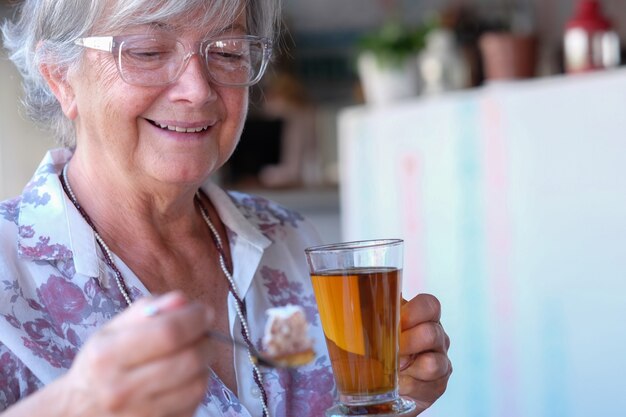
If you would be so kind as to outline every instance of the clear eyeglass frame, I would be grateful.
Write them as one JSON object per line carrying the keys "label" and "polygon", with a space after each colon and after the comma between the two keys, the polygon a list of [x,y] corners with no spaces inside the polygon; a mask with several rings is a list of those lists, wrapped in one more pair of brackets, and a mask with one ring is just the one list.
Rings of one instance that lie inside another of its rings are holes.
{"label": "clear eyeglass frame", "polygon": [[186,68],[191,58],[196,54],[202,57],[208,74],[212,81],[220,85],[230,87],[245,87],[253,85],[260,81],[271,58],[273,46],[271,39],[250,35],[234,36],[209,39],[190,45],[173,36],[140,34],[139,35],[105,36],[86,37],[75,40],[74,44],[87,48],[112,53],[121,78],[128,84],[139,86],[162,86],[176,82]]}

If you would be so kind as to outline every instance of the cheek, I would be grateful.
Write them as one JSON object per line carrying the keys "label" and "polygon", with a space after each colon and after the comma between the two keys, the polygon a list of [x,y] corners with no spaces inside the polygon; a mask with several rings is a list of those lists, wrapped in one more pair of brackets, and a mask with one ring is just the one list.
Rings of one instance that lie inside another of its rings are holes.
{"label": "cheek", "polygon": [[98,93],[104,102],[103,104],[102,113],[109,120],[113,118],[120,120],[127,119],[134,119],[146,109],[155,99],[159,91],[133,86],[128,84],[122,80],[115,64],[110,60],[105,61],[100,63],[96,76],[98,80],[99,91]]}
{"label": "cheek", "polygon": [[137,128],[136,119],[154,99],[154,97],[158,92],[128,85],[120,77],[116,66],[112,59],[107,59],[94,56],[91,60],[87,61],[82,71],[80,90],[79,114],[81,131],[89,136],[105,138],[109,141],[132,143],[129,137],[137,136]]}
{"label": "cheek", "polygon": [[100,62],[96,63],[96,67],[97,69],[94,74],[99,81],[100,85],[106,90],[113,88],[114,84],[118,82],[123,82],[120,77],[116,66],[111,60],[107,60],[101,59]]}
{"label": "cheek", "polygon": [[235,94],[231,92],[227,95],[222,95],[222,99],[228,115],[227,122],[222,133],[222,139],[220,143],[222,157],[226,160],[232,155],[240,139],[244,127],[244,123],[246,119],[248,108],[248,90],[246,89]]}
{"label": "cheek", "polygon": [[116,89],[117,71],[114,63],[109,60],[102,59],[97,55],[90,59],[86,59],[79,73],[80,81],[77,91],[78,96],[80,97],[78,105],[78,113],[83,120],[90,119],[96,119],[100,116],[109,112],[113,106],[108,102],[112,94]]}
{"label": "cheek", "polygon": [[229,95],[224,101],[228,109],[229,116],[237,132],[238,137],[241,133],[247,115],[248,107],[248,88],[239,90],[236,90]]}
{"label": "cheek", "polygon": [[108,91],[113,88],[116,82],[121,81],[117,69],[116,65],[112,57],[105,54],[90,50],[83,61],[80,68],[79,76],[84,82],[83,88],[87,87],[92,94],[101,94]]}

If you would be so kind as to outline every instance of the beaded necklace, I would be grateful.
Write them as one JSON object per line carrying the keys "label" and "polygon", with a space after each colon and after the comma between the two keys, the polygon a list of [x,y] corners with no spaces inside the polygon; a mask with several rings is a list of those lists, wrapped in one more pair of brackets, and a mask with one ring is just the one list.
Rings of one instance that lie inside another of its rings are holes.
{"label": "beaded necklace", "polygon": [[[227,266],[225,252],[223,246],[222,241],[216,228],[210,219],[207,209],[205,208],[201,198],[201,191],[197,190],[194,198],[197,202],[202,216],[210,230],[212,239],[217,250],[220,267],[228,282],[228,288],[235,301],[235,309],[241,324],[241,334],[247,347],[247,354],[253,370],[253,378],[261,393],[261,400],[263,412],[263,417],[268,417],[270,416],[267,404],[267,394],[262,382],[262,376],[254,358],[252,354],[252,344],[250,336],[249,328],[246,317],[246,308],[245,303],[239,295],[231,272]],[[93,222],[81,205],[79,203],[69,183],[67,176],[68,163],[64,165],[61,176],[61,183],[64,190],[72,202],[94,233],[97,242],[101,249],[104,256],[105,263],[114,271],[116,284],[128,306],[131,306],[133,302],[128,289],[127,284],[119,270],[114,263],[112,253],[98,232]]]}

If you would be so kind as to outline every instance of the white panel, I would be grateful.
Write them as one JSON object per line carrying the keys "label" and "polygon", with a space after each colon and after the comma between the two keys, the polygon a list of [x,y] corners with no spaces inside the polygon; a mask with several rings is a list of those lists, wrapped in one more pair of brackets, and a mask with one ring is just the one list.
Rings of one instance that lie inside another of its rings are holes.
{"label": "white panel", "polygon": [[432,292],[441,298],[444,308],[443,321],[452,338],[451,354],[455,370],[446,394],[427,416],[486,417],[542,417],[623,416],[626,404],[621,376],[626,374],[626,325],[622,324],[626,313],[626,193],[626,139],[626,70],[576,77],[559,77],[527,82],[495,84],[479,90],[401,104],[377,111],[363,107],[346,110],[340,117],[340,165],[342,169],[342,218],[345,240],[375,237],[404,237],[407,243],[404,289],[408,296],[418,292]]}

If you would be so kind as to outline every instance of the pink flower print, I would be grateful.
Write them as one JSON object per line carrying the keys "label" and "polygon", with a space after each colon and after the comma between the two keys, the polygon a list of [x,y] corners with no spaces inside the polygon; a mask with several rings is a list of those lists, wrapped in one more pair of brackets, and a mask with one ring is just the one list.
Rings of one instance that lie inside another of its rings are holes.
{"label": "pink flower print", "polygon": [[25,204],[31,204],[35,207],[47,205],[51,198],[48,193],[44,193],[41,195],[39,195],[39,191],[37,187],[41,186],[45,181],[45,177],[40,177],[37,181],[29,183],[24,192],[22,196],[22,202]]}
{"label": "pink flower print", "polygon": [[45,308],[39,304],[36,300],[32,299],[27,299],[26,301],[31,309],[42,312],[43,311],[45,311]]}
{"label": "pink flower print", "polygon": [[11,314],[5,314],[4,317],[7,322],[11,325],[17,329],[19,329],[21,328],[21,324],[20,322],[15,315]]}
{"label": "pink flower print", "polygon": [[21,201],[21,197],[18,197],[11,200],[8,200],[0,203],[0,217],[15,224],[17,224],[19,212],[19,205]]}
{"label": "pink flower print", "polygon": [[4,352],[0,357],[0,369],[2,369],[0,381],[0,391],[7,400],[8,401],[15,401],[20,398],[19,381],[16,376],[17,365],[13,357],[8,352]]}
{"label": "pink flower print", "polygon": [[86,311],[88,304],[80,287],[65,279],[59,276],[51,275],[46,283],[42,285],[38,292],[43,303],[47,306],[50,316],[58,323],[68,323],[79,324],[81,320],[88,312]]}
{"label": "pink flower print", "polygon": [[264,285],[267,289],[269,300],[273,306],[283,306],[289,304],[301,305],[304,308],[307,319],[307,321],[316,326],[318,317],[317,306],[313,294],[307,295],[306,294],[302,283],[289,280],[283,271],[271,268],[267,266],[263,266],[260,270]]}
{"label": "pink flower print", "polygon": [[51,333],[53,333],[57,336],[61,337],[63,334],[61,330],[56,328],[49,322],[41,318],[38,318],[32,321],[25,322],[23,326],[26,332],[31,339],[35,341],[42,341],[42,343],[47,343],[51,338]]}
{"label": "pink flower print", "polygon": [[278,380],[280,387],[284,390],[282,395],[277,404],[278,414],[289,416],[315,417],[324,415],[325,410],[332,406],[334,399],[334,381],[330,367],[327,365],[309,371],[305,370],[285,371],[279,371]]}
{"label": "pink flower print", "polygon": [[33,354],[44,359],[52,366],[56,368],[62,368],[69,369],[78,351],[77,347],[67,346],[62,347],[58,345],[50,343],[44,340],[37,341],[23,337],[22,340],[25,347],[34,353]]}
{"label": "pink flower print", "polygon": [[9,352],[5,350],[4,346],[0,343],[0,400],[0,409],[9,405],[13,404],[23,397],[36,391],[41,386],[40,382],[27,367]]}
{"label": "pink flower print", "polygon": [[18,233],[21,238],[28,239],[32,238],[35,234],[35,232],[32,226],[33,225],[20,225],[18,229]]}
{"label": "pink flower print", "polygon": [[262,233],[271,240],[275,240],[281,236],[286,234],[288,226],[298,228],[298,223],[305,219],[298,213],[278,205],[264,198],[236,192],[229,192],[230,197],[242,212],[246,218],[257,224]]}
{"label": "pink flower print", "polygon": [[72,256],[72,251],[63,245],[57,244],[50,244],[50,237],[39,236],[38,241],[35,246],[25,246],[20,243],[18,246],[19,253],[23,256],[30,258],[45,258],[49,259],[60,258],[67,258]]}

